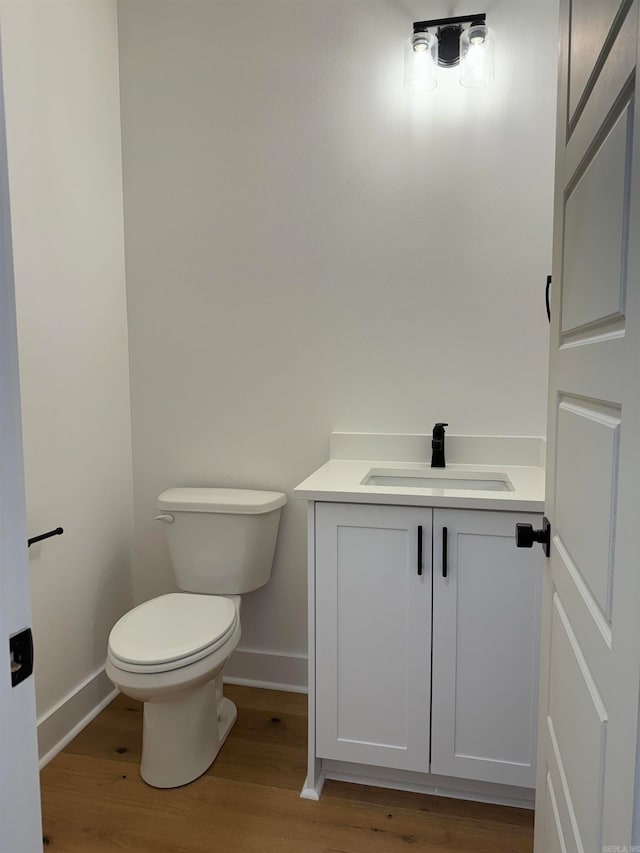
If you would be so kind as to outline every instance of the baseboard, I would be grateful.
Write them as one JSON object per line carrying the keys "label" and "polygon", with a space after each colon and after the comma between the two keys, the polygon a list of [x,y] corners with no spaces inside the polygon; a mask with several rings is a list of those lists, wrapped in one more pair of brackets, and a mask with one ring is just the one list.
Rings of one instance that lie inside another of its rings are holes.
{"label": "baseboard", "polygon": [[51,709],[38,719],[37,725],[39,764],[40,770],[50,761],[105,707],[116,697],[118,691],[108,679],[103,666],[70,692]]}
{"label": "baseboard", "polygon": [[229,683],[292,692],[307,693],[307,655],[295,655],[246,649],[236,649],[232,655],[224,675],[224,682]]}
{"label": "baseboard", "polygon": [[389,788],[445,797],[517,807],[530,810],[534,808],[535,790],[507,785],[442,776],[433,774],[364,765],[328,759],[323,759],[321,763],[321,784],[325,783],[323,778],[378,787]]}

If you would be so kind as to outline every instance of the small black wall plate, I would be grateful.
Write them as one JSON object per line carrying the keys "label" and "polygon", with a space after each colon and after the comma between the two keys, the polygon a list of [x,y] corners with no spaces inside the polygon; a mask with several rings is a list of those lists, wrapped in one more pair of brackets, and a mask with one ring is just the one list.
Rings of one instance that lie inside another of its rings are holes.
{"label": "small black wall plate", "polygon": [[33,642],[31,628],[27,628],[9,638],[11,657],[11,679],[12,687],[16,686],[30,676],[33,671]]}

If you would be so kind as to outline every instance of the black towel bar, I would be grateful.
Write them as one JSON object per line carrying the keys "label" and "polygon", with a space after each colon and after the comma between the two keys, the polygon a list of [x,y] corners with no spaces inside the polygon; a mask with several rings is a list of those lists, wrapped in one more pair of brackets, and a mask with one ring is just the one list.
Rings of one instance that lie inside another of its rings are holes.
{"label": "black towel bar", "polygon": [[60,526],[54,530],[45,533],[28,539],[28,547],[35,543],[54,536],[62,535],[64,531]]}

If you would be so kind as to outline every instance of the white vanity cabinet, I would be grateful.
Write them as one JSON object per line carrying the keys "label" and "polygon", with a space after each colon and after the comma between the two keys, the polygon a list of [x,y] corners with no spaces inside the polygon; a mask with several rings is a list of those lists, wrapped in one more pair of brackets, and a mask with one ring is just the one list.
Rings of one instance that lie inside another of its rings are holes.
{"label": "white vanity cabinet", "polygon": [[406,784],[415,788],[420,772],[427,785],[438,785],[438,778],[473,780],[531,789],[535,784],[538,620],[542,550],[516,550],[514,539],[515,522],[540,523],[540,516],[511,512],[347,503],[315,502],[310,514],[314,535],[309,554],[315,565],[313,590],[315,633],[315,715],[315,745],[311,745],[316,765],[346,763],[408,771]]}

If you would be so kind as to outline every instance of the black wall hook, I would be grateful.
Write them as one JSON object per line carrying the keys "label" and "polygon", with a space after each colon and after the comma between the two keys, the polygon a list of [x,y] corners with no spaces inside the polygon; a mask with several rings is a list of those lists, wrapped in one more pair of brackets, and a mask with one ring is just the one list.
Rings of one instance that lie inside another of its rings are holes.
{"label": "black wall hook", "polygon": [[62,527],[59,527],[55,529],[45,533],[28,539],[27,543],[29,548],[33,544],[51,537],[55,536],[62,535],[64,531]]}

